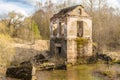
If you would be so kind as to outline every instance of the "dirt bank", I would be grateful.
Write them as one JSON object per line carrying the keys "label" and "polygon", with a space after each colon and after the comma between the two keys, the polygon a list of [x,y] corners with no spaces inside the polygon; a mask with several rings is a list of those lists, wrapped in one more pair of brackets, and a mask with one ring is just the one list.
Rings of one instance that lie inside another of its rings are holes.
{"label": "dirt bank", "polygon": [[15,62],[21,63],[21,62],[29,60],[30,58],[38,54],[43,54],[47,52],[45,51],[49,51],[49,40],[37,40],[37,42],[36,40],[34,44],[25,43],[23,44],[18,43],[14,43],[15,51],[15,57],[14,58]]}

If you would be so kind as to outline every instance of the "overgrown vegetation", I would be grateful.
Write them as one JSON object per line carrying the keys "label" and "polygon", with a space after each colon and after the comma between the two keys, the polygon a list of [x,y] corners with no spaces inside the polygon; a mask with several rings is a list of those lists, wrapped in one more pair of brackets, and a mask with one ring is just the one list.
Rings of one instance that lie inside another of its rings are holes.
{"label": "overgrown vegetation", "polygon": [[11,43],[13,42],[12,38],[8,35],[2,34],[0,34],[0,65],[7,66],[9,66],[11,61],[13,60],[13,55],[14,57],[15,51],[13,45]]}
{"label": "overgrown vegetation", "polygon": [[24,21],[22,26],[18,28],[17,32],[16,33],[16,38],[19,38],[24,40],[31,41],[41,39],[40,33],[38,27],[38,26],[35,21],[31,18],[26,18]]}
{"label": "overgrown vegetation", "polygon": [[8,14],[8,18],[4,19],[3,18],[0,22],[0,32],[8,35],[12,37],[10,38],[19,38],[23,40],[28,40],[28,41],[40,39],[41,38],[40,33],[38,27],[38,26],[35,21],[34,21],[32,17],[29,17],[24,19],[23,15],[19,13],[17,13],[13,11]]}
{"label": "overgrown vegetation", "polygon": [[119,76],[120,72],[118,71],[119,67],[118,65],[109,65],[101,64],[103,65],[95,70],[94,71],[95,75],[99,76],[106,80],[119,80],[120,78],[120,74]]}
{"label": "overgrown vegetation", "polygon": [[87,44],[88,42],[88,40],[83,38],[77,38],[76,41],[78,46],[82,45],[83,46]]}

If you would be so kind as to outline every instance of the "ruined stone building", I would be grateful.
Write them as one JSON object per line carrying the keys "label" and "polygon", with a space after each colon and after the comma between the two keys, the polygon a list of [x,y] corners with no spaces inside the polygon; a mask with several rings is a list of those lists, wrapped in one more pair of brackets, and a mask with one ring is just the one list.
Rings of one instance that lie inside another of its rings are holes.
{"label": "ruined stone building", "polygon": [[[67,63],[75,63],[77,59],[80,55],[89,56],[93,55],[92,54],[92,21],[90,16],[84,11],[84,7],[81,5],[76,5],[78,6],[74,6],[63,9],[61,11],[54,15],[53,16],[50,20],[50,54],[53,56],[62,57],[60,58],[66,59]],[[82,40],[87,40],[87,44],[82,46],[81,44],[81,47],[83,48],[78,47],[77,40],[78,39],[82,39],[81,41],[85,42]]]}

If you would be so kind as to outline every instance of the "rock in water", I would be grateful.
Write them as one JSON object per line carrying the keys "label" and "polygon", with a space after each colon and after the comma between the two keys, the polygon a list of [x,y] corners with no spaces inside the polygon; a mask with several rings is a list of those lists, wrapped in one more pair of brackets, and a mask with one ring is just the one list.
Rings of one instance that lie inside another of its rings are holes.
{"label": "rock in water", "polygon": [[8,68],[6,74],[7,77],[15,78],[25,80],[31,80],[32,76],[31,73],[32,75],[32,68],[30,67],[10,67],[12,68]]}

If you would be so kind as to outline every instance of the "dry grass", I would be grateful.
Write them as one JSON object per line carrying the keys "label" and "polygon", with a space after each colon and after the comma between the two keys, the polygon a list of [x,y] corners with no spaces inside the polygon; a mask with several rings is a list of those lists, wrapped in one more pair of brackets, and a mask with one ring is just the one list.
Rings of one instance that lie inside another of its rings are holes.
{"label": "dry grass", "polygon": [[12,45],[13,40],[12,39],[10,36],[4,34],[0,34],[0,74],[1,74],[5,75],[7,67],[9,66],[12,61],[13,57],[15,53],[14,48]]}
{"label": "dry grass", "polygon": [[101,65],[101,67],[94,72],[96,73],[100,76],[104,77],[105,79],[106,80],[119,80],[120,76],[120,70],[119,72],[120,68],[120,65],[103,65],[105,64]]}
{"label": "dry grass", "polygon": [[0,34],[0,65],[2,65],[6,66],[10,65],[10,61],[11,62],[15,52],[14,49],[14,48],[11,43],[12,43],[12,38],[9,36],[4,34]]}

